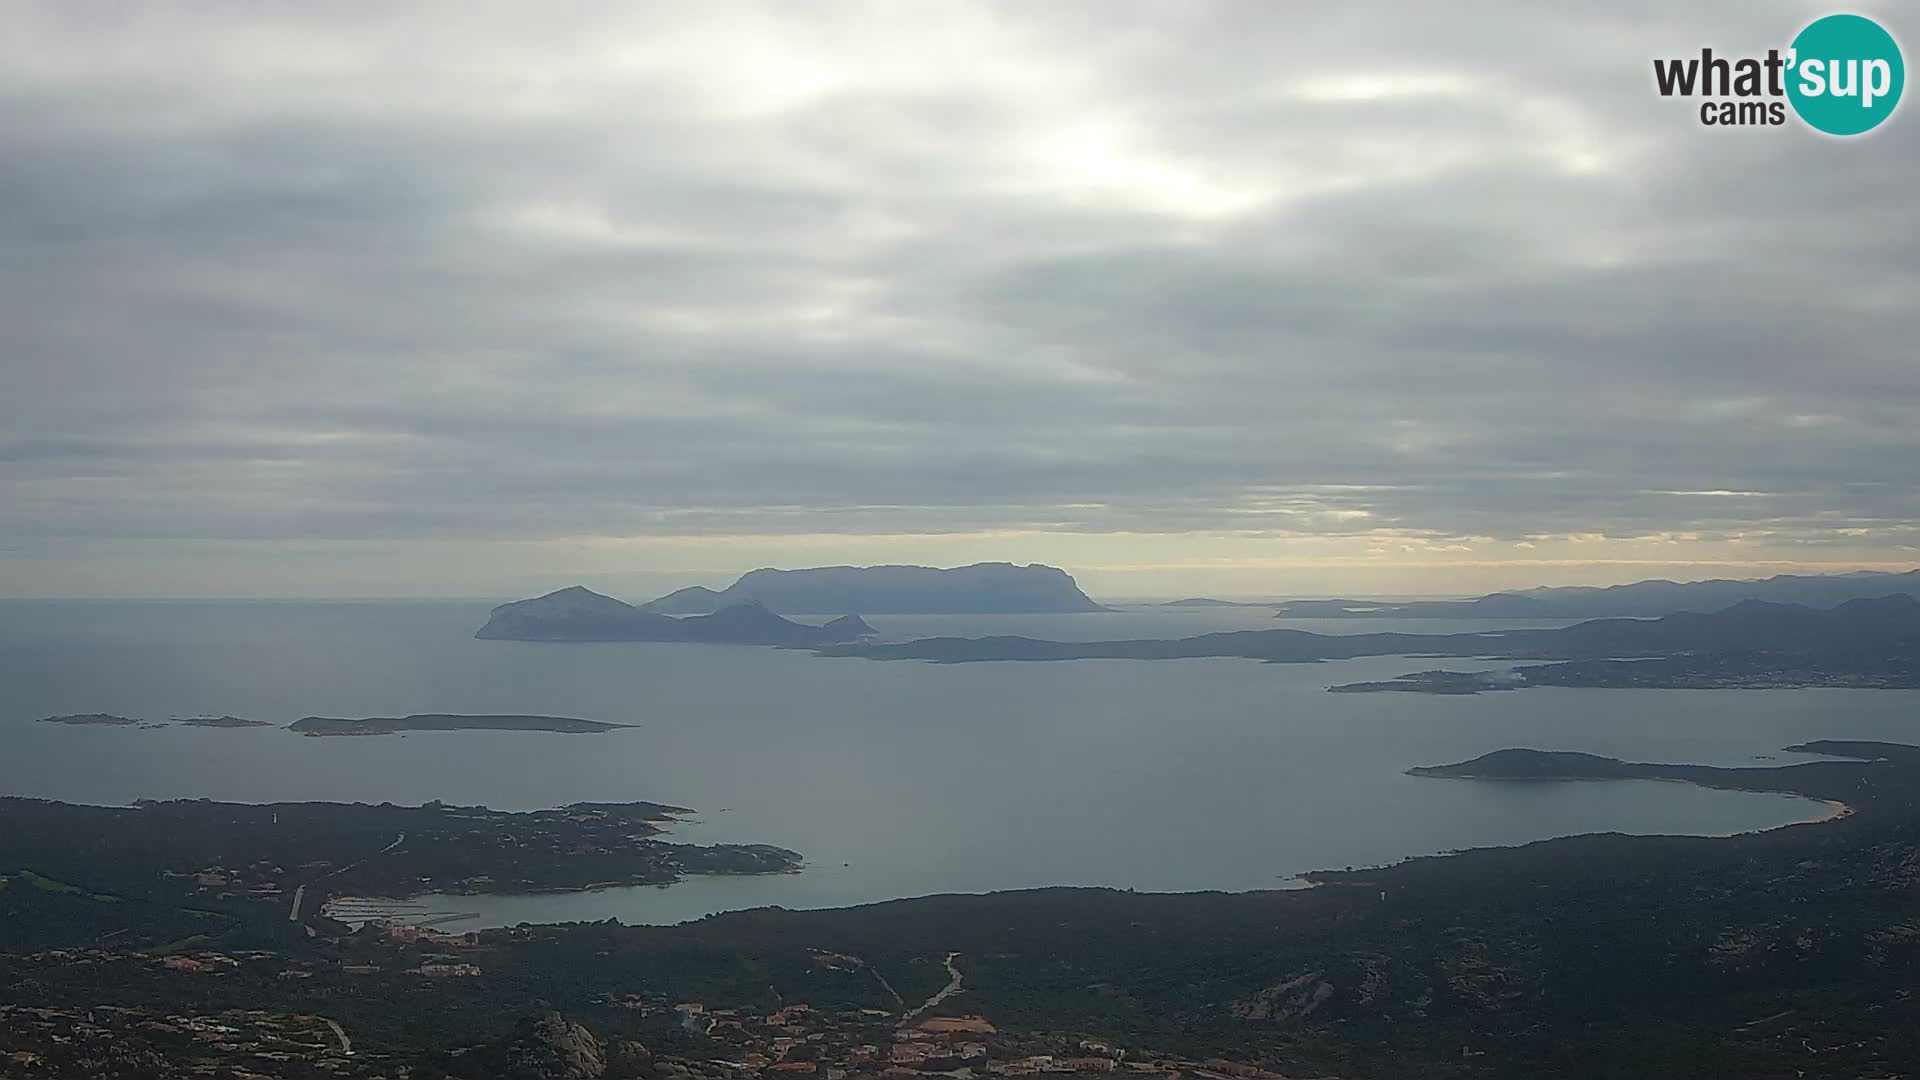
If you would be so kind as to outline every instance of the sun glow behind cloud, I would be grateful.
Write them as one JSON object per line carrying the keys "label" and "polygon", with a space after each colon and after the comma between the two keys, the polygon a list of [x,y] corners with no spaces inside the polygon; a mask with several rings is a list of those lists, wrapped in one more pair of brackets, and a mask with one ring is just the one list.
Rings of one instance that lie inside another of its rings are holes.
{"label": "sun glow behind cloud", "polygon": [[1839,157],[1818,139],[1705,139],[1644,86],[1645,56],[1728,25],[1760,36],[1795,21],[1789,6],[1706,14],[1513,6],[1470,19],[1423,4],[1310,16],[1269,5],[1147,5],[1122,20],[1106,4],[643,8],[149,9],[109,19],[78,5],[24,3],[0,10],[0,192],[0,593],[494,593],[590,572],[634,588],[772,562],[1043,560],[1070,565],[1108,594],[1463,591],[1690,567],[1870,566],[1914,558],[1920,537],[1914,287],[1914,139],[1901,126]]}

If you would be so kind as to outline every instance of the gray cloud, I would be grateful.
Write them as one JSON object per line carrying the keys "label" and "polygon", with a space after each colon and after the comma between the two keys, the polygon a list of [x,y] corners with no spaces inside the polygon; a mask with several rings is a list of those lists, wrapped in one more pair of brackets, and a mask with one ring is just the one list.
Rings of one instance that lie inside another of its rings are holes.
{"label": "gray cloud", "polygon": [[1855,558],[1898,559],[1920,536],[1920,395],[1915,122],[1904,114],[1870,137],[1840,144],[1797,129],[1710,130],[1651,90],[1651,57],[1780,44],[1819,9],[1803,4],[1351,5],[1318,14],[1276,4],[1102,3],[809,8],[766,5],[494,10],[332,6],[145,14],[77,4],[16,5],[0,16],[0,500],[1,591],[34,591],[35,560],[89,544],[113,546],[99,573],[150,590],[167,557],[208,544],[351,543],[1037,530],[1132,535],[1236,532],[1376,541],[1381,529],[1467,547],[1573,535],[1765,540],[1782,550],[1844,544]]}

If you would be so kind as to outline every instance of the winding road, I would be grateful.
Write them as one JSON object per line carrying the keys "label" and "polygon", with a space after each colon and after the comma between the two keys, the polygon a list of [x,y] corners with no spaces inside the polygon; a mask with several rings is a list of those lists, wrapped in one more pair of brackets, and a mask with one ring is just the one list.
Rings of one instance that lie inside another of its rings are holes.
{"label": "winding road", "polygon": [[353,1052],[349,1038],[340,1024],[329,1018],[321,1017],[325,1024],[330,1027],[340,1044],[340,1051],[343,1056],[352,1056]]}
{"label": "winding road", "polygon": [[940,1004],[951,995],[960,992],[963,976],[953,963],[959,952],[950,952],[945,955],[944,964],[950,975],[949,982],[920,1006],[905,1015],[904,1019],[909,1021]]}

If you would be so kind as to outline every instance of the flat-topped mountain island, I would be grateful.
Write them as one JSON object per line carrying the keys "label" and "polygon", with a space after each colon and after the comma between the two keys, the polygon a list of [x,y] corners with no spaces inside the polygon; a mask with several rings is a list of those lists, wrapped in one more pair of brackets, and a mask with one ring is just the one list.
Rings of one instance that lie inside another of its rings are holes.
{"label": "flat-topped mountain island", "polygon": [[743,602],[755,602],[781,614],[1022,614],[1092,612],[1108,610],[1086,595],[1067,571],[1048,565],[990,562],[952,568],[900,565],[819,567],[789,570],[762,568],[747,573],[720,592],[700,586],[685,587],[641,606],[643,610],[668,615],[711,614]]}

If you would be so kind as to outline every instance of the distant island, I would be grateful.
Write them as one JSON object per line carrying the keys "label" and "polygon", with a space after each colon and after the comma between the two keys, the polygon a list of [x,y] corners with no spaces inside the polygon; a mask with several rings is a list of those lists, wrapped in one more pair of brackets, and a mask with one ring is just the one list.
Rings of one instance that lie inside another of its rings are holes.
{"label": "distant island", "polygon": [[1650,777],[1650,772],[1665,766],[1630,765],[1622,760],[1580,752],[1545,751],[1523,748],[1497,750],[1467,761],[1437,766],[1416,766],[1405,771],[1412,776],[1463,779],[1547,780],[1632,778],[1637,774]]}
{"label": "distant island", "polygon": [[1678,612],[1711,612],[1748,600],[1828,608],[1846,601],[1906,593],[1920,594],[1920,569],[1899,573],[1871,571],[1829,575],[1780,575],[1760,580],[1717,579],[1689,582],[1650,580],[1610,587],[1547,587],[1490,594],[1470,599],[1391,602],[1350,599],[1293,600],[1276,605],[1278,618],[1380,618],[1581,619],[1604,617],[1655,617]]}
{"label": "distant island", "polygon": [[679,618],[648,611],[577,585],[533,598],[494,607],[488,622],[475,633],[476,639],[567,642],[651,641],[768,645],[807,648],[857,640],[875,634],[873,628],[857,615],[842,616],[820,626],[791,622],[754,601],[742,601],[712,614]]}
{"label": "distant island", "polygon": [[415,714],[401,717],[380,717],[351,719],[310,716],[295,722],[287,730],[311,736],[349,736],[374,735],[413,731],[489,730],[494,731],[540,731],[570,733],[601,733],[634,726],[564,717],[513,715]]}
{"label": "distant island", "polygon": [[1262,602],[1232,601],[1208,597],[1190,597],[1176,600],[1163,602],[1158,606],[1177,608],[1229,608],[1252,607],[1269,608],[1277,606],[1275,602]]}
{"label": "distant island", "polygon": [[155,728],[175,724],[187,726],[227,729],[266,727],[275,726],[265,721],[253,720],[230,716],[210,716],[176,717],[162,723],[103,713],[50,715],[39,722],[81,726],[98,726]]}
{"label": "distant island", "polygon": [[71,714],[43,717],[39,722],[79,726],[132,726],[142,723],[140,719],[101,713]]}
{"label": "distant island", "polygon": [[186,726],[227,729],[266,727],[275,726],[268,722],[241,718],[229,715],[217,716],[176,717],[170,722]]}
{"label": "distant island", "polygon": [[1009,614],[1092,612],[1108,610],[1088,597],[1065,570],[1046,565],[997,562],[950,568],[896,565],[822,567],[790,570],[758,569],[744,575],[720,592],[699,586],[680,589],[641,606],[644,611],[667,615],[708,615],[748,600],[782,614],[826,614],[852,611],[864,614]]}
{"label": "distant island", "polygon": [[1459,672],[1443,670],[1430,670],[1398,676],[1392,679],[1329,686],[1329,691],[1334,693],[1411,692],[1447,695],[1469,695],[1485,691],[1514,690],[1526,685],[1517,671],[1484,672]]}
{"label": "distant island", "polygon": [[[1599,619],[1555,629],[1520,629],[1474,633],[1325,635],[1290,629],[1223,632],[1186,638],[1063,642],[1012,636],[925,639],[897,644],[855,644],[822,648],[822,654],[946,663],[1096,659],[1155,660],[1228,657],[1295,663],[1378,656],[1463,657],[1566,662],[1519,669],[1526,683],[1611,686],[1664,685],[1661,681],[1623,678],[1622,673],[1650,670],[1631,666],[1657,660],[1675,685],[1855,686],[1885,688],[1920,686],[1920,600],[1904,595],[1851,600],[1827,610],[1750,600],[1710,614],[1678,613],[1655,619]],[[1342,690],[1416,690],[1457,693],[1490,688],[1497,677],[1441,671],[1384,683],[1354,684]]]}

